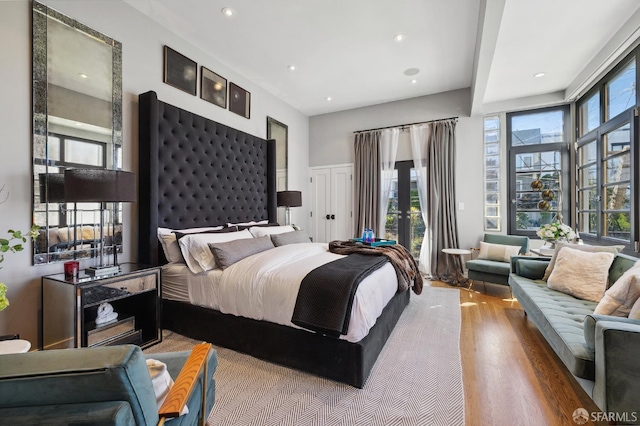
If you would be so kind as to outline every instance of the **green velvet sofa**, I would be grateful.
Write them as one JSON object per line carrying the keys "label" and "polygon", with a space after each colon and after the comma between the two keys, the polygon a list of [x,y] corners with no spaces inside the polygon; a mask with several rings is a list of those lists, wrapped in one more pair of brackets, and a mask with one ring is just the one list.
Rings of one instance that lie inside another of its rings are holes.
{"label": "green velvet sofa", "polygon": [[[513,295],[519,302],[529,319],[533,322],[568,369],[578,380],[603,412],[626,414],[628,420],[635,422],[631,413],[640,414],[640,333],[640,321],[618,317],[593,315],[597,303],[578,299],[572,296],[549,288],[541,279],[549,262],[548,258],[519,257],[512,257],[509,281]],[[609,287],[626,271],[636,263],[637,258],[618,253],[609,271]]]}
{"label": "green velvet sofa", "polygon": [[[21,425],[30,424],[65,425],[69,424],[100,425],[156,425],[159,420],[157,402],[144,356],[139,347],[132,345],[40,351],[23,354],[0,355],[0,424]],[[203,375],[201,371],[187,404],[188,414],[168,420],[165,425],[196,425],[202,409]],[[165,363],[171,376],[175,380],[190,355],[190,351],[148,355]],[[215,396],[215,383],[212,377],[217,365],[217,354],[211,349],[206,362],[207,368],[206,412],[205,418],[212,409]]]}

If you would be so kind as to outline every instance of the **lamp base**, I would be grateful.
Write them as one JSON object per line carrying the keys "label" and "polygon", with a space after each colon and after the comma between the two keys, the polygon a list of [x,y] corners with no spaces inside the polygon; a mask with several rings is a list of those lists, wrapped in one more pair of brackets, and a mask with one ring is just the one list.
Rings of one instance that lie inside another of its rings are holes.
{"label": "lamp base", "polygon": [[109,265],[111,266],[93,267],[89,267],[85,269],[85,273],[90,276],[96,277],[116,274],[120,272],[120,269],[118,265]]}

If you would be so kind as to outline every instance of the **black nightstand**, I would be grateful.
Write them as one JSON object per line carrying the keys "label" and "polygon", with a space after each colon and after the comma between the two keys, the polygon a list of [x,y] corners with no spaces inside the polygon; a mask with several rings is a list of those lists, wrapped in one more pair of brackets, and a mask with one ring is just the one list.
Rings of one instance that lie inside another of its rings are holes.
{"label": "black nightstand", "polygon": [[[130,263],[120,264],[120,273],[105,277],[94,277],[86,275],[81,271],[78,280],[66,280],[64,274],[49,275],[42,278],[42,298],[43,302],[42,323],[42,349],[54,349],[134,343],[144,348],[161,341],[162,337],[160,325],[160,268]],[[95,324],[98,308],[103,303],[109,303],[118,314],[118,319],[99,325]]]}

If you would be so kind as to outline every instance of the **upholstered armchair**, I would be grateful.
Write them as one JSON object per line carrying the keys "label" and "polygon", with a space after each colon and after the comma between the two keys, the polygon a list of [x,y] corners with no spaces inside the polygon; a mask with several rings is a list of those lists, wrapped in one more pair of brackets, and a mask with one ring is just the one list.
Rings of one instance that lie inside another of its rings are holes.
{"label": "upholstered armchair", "polygon": [[[175,382],[163,404],[159,409],[145,357],[139,347],[132,345],[40,351],[22,354],[0,355],[0,424],[45,424],[50,425],[79,424],[120,425],[185,425],[204,424],[213,406],[215,383],[212,377],[217,365],[217,356],[209,343],[194,346],[193,351],[156,354],[148,356],[166,364],[169,373]],[[184,404],[188,407],[188,413],[178,417],[173,417],[183,411]]]}
{"label": "upholstered armchair", "polygon": [[[483,248],[481,243],[480,254],[476,258],[466,262],[466,267],[468,270],[468,277],[471,282],[469,287],[473,286],[473,281],[480,281],[494,283],[509,286],[508,281],[511,267],[508,248],[501,255],[499,250],[485,250],[489,255],[482,256]],[[516,246],[521,248],[512,255],[524,254],[529,251],[529,238],[525,236],[521,236],[490,234],[484,234],[483,243],[487,243],[484,248],[486,249],[488,245],[511,246]]]}

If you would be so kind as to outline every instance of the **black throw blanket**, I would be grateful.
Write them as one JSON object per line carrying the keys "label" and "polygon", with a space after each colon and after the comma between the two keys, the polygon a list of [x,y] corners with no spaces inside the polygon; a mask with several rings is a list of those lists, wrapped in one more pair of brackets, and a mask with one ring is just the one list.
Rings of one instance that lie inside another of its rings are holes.
{"label": "black throw blanket", "polygon": [[343,258],[330,262],[315,269],[308,273],[301,283],[292,317],[292,322],[301,327],[334,337],[347,333],[353,301],[358,286],[362,280],[389,261],[385,256],[370,256],[359,254],[352,254]]}

